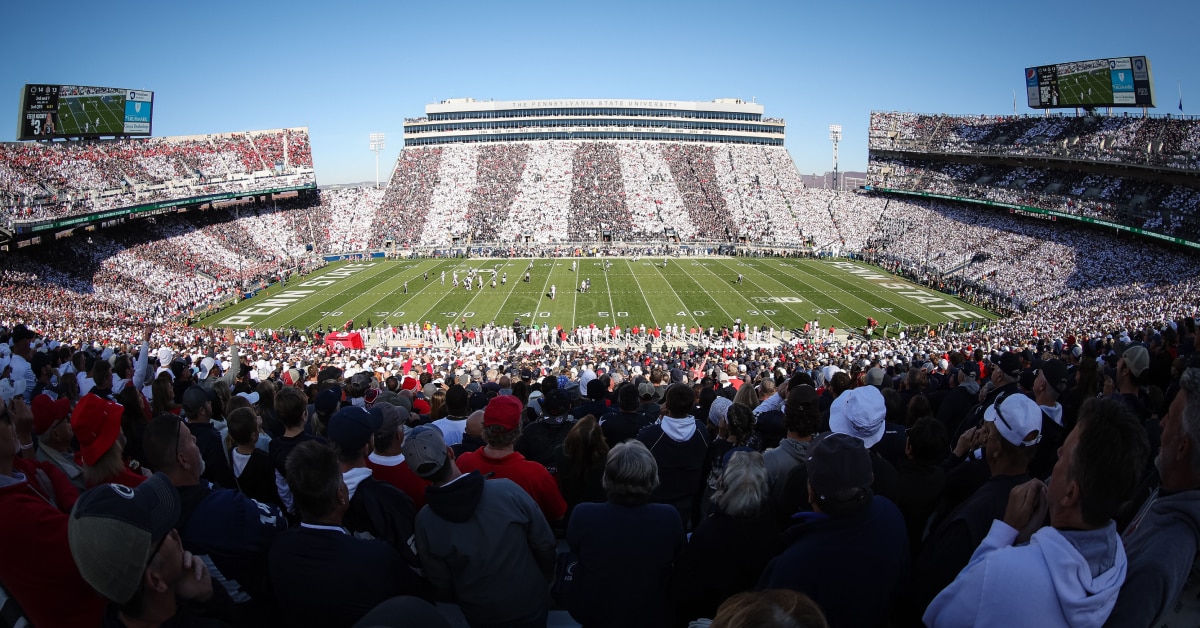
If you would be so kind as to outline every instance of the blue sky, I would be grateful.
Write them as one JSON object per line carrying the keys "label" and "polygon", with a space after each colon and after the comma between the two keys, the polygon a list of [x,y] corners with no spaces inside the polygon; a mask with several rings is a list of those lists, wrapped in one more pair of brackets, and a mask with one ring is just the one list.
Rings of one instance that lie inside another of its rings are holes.
{"label": "blue sky", "polygon": [[307,125],[310,129],[319,184],[374,180],[374,162],[367,145],[370,131],[387,133],[387,148],[379,160],[386,178],[402,145],[402,119],[423,114],[426,103],[452,97],[505,100],[545,98],[612,98],[704,100],[721,97],[756,98],[768,115],[787,120],[787,146],[802,173],[824,172],[832,166],[827,126],[841,123],[840,168],[845,171],[865,169],[868,116],[872,109],[980,114],[1011,113],[1014,88],[1023,114],[1023,67],[1112,56],[1147,55],[1153,67],[1159,113],[1178,113],[1178,85],[1182,85],[1185,113],[1200,113],[1200,38],[1193,33],[1200,16],[1198,0],[1173,0],[1150,3],[1027,1],[981,3],[956,1],[828,3],[786,2],[390,2],[163,2],[126,5],[68,0],[54,3],[53,19],[39,3],[10,3],[4,11],[8,27],[0,43],[0,101],[11,122],[0,125],[0,141],[13,141],[21,85],[43,82],[155,90],[154,135],[185,135]]}

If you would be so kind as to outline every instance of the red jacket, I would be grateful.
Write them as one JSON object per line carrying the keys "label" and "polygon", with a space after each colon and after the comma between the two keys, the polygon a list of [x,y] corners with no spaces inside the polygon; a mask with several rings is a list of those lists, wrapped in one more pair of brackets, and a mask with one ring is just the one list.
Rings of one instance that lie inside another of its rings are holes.
{"label": "red jacket", "polygon": [[414,507],[414,512],[419,511],[425,504],[425,490],[432,482],[421,478],[415,473],[407,463],[402,461],[393,465],[382,464],[374,459],[378,455],[371,453],[366,462],[366,466],[372,470],[373,477],[396,487],[412,499]]}
{"label": "red jacket", "polygon": [[547,521],[552,523],[565,517],[567,507],[556,481],[546,468],[537,462],[526,460],[522,454],[514,452],[500,458],[492,458],[485,455],[482,447],[476,451],[463,453],[456,460],[457,467],[465,474],[477,469],[485,476],[509,479],[523,488],[536,502],[546,517]]}
{"label": "red jacket", "polygon": [[[128,468],[127,466],[123,466],[121,472],[111,477],[105,479],[102,483],[112,483],[126,486],[132,489],[136,487],[146,480],[145,476]],[[94,487],[96,485],[90,485],[88,488]]]}
{"label": "red jacket", "polygon": [[0,488],[0,553],[0,583],[20,604],[32,624],[41,628],[57,626],[96,626],[100,624],[107,602],[82,579],[72,557],[68,542],[68,515],[79,495],[63,472],[51,463],[18,458],[14,462],[14,472],[23,474],[26,480]]}

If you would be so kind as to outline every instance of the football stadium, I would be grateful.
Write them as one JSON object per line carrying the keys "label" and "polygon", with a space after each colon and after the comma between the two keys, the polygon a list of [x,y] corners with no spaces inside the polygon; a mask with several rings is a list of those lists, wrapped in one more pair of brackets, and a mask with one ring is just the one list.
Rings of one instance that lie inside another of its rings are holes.
{"label": "football stadium", "polygon": [[445,98],[402,112],[403,145],[382,184],[325,185],[308,125],[153,135],[152,119],[174,106],[166,93],[140,89],[24,84],[16,140],[0,146],[0,628],[35,625],[433,626],[722,626],[1195,625],[1193,556],[1200,545],[1200,333],[1200,118],[1155,112],[1148,59],[1125,57],[1025,68],[1030,114],[988,114],[914,113],[886,100],[857,124],[868,155],[862,179],[838,178],[835,128],[832,185],[800,174],[785,121],[756,99]]}

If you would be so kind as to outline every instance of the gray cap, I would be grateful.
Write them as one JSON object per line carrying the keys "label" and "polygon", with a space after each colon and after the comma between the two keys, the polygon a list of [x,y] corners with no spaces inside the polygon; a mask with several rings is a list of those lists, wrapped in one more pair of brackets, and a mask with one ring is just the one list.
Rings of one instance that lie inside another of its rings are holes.
{"label": "gray cap", "polygon": [[402,452],[405,457],[405,461],[419,477],[427,479],[438,474],[449,461],[447,447],[440,428],[432,425],[424,425],[414,429],[408,433],[402,445]]}

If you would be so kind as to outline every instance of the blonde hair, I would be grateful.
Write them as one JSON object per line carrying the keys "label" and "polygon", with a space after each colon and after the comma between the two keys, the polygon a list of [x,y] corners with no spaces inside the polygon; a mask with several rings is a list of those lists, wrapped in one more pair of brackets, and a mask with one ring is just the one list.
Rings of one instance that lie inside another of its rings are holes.
{"label": "blonde hair", "polygon": [[119,437],[107,451],[98,459],[94,465],[83,465],[83,473],[86,486],[91,487],[108,482],[121,473],[124,467],[122,438]]}
{"label": "blonde hair", "polygon": [[762,453],[739,451],[732,454],[719,479],[717,488],[712,497],[712,502],[717,504],[724,513],[736,518],[753,517],[758,515],[766,502],[769,493],[767,472]]}

